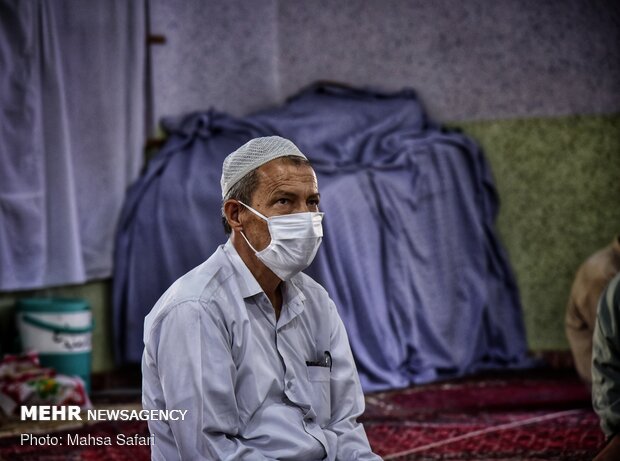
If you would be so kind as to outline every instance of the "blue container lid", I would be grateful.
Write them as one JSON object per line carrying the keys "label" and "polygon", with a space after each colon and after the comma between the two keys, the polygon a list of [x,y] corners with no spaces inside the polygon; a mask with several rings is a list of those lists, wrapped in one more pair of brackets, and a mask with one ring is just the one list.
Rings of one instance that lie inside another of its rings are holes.
{"label": "blue container lid", "polygon": [[18,300],[17,305],[18,311],[27,312],[76,312],[89,310],[89,305],[85,300],[76,298],[25,298]]}

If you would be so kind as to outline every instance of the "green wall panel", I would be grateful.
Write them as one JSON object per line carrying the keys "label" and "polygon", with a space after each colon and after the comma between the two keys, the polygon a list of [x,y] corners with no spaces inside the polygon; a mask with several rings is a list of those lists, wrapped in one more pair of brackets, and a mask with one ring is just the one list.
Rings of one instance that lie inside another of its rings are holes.
{"label": "green wall panel", "polygon": [[565,309],[574,274],[582,261],[596,250],[610,243],[616,233],[620,232],[620,114],[602,116],[574,116],[570,117],[470,122],[461,122],[453,124],[478,141],[485,151],[494,174],[501,202],[498,228],[516,273],[521,294],[529,345],[532,350],[568,349],[563,323]]}

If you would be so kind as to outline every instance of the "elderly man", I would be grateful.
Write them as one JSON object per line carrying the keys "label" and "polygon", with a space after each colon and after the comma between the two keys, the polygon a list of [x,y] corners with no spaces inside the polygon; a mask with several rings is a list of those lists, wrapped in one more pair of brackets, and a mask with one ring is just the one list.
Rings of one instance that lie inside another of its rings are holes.
{"label": "elderly man", "polygon": [[316,176],[307,159],[291,141],[275,136],[253,139],[225,158],[221,180],[224,224],[230,238],[208,260],[179,279],[162,296],[145,320],[143,367],[143,406],[147,409],[188,409],[184,421],[149,421],[149,428],[156,441],[152,447],[152,458],[159,460],[319,460],[380,460],[371,450],[364,429],[357,419],[364,411],[364,400],[345,330],[333,302],[321,286],[301,272],[312,262],[322,238],[322,214],[319,210],[319,194]]}
{"label": "elderly man", "polygon": [[607,438],[607,445],[597,456],[594,461],[616,461],[620,459],[620,330],[620,274],[617,274],[609,283],[601,295],[598,305],[593,341],[592,368],[592,398],[593,406],[600,419],[601,427]]}

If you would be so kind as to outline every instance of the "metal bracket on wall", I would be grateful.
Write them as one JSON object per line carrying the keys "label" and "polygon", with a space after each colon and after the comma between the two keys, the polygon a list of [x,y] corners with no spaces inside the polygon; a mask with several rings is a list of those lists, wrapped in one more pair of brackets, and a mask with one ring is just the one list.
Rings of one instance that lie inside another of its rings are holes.
{"label": "metal bracket on wall", "polygon": [[146,37],[147,46],[148,45],[162,45],[166,44],[167,40],[166,35],[151,34]]}

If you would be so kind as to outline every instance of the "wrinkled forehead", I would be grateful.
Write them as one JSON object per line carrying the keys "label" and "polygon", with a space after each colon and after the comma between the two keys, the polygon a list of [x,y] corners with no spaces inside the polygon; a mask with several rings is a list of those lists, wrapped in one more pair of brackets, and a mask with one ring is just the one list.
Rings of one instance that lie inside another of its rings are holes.
{"label": "wrinkled forehead", "polygon": [[278,158],[266,163],[257,169],[258,177],[259,178],[257,192],[267,193],[279,190],[285,190],[293,192],[312,194],[318,193],[318,181],[315,173],[309,162],[296,158]]}

